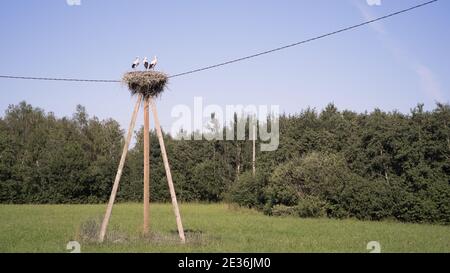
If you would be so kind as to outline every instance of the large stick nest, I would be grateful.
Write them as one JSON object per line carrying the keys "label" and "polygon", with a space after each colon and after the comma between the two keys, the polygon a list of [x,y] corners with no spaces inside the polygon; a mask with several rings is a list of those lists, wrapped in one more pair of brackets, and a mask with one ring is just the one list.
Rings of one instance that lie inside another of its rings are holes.
{"label": "large stick nest", "polygon": [[152,97],[156,97],[162,93],[168,81],[168,76],[162,72],[152,71],[134,71],[125,73],[122,80],[128,87],[133,95],[138,94],[142,94],[145,98]]}

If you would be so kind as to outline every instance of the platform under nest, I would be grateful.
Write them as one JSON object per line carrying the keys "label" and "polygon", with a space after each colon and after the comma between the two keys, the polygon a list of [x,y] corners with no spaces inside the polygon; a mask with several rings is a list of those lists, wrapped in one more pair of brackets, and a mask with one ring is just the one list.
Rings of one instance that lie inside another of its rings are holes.
{"label": "platform under nest", "polygon": [[162,72],[152,71],[134,71],[125,73],[122,80],[128,87],[133,95],[138,94],[142,94],[145,98],[150,97],[157,97],[163,92],[168,81],[168,76]]}

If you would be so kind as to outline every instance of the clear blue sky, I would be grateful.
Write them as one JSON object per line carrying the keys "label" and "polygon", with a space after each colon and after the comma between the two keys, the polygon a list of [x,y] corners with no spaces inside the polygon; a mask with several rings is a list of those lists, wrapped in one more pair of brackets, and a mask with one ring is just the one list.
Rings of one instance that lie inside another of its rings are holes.
{"label": "clear blue sky", "polygon": [[[423,2],[414,0],[382,0],[382,6],[368,6],[366,0],[252,1],[233,0],[219,1],[139,1],[81,0],[81,6],[68,6],[65,0],[16,1],[3,1],[0,11],[0,35],[1,39],[0,74],[36,76],[117,79],[127,70],[135,56],[158,56],[160,70],[173,74],[291,43],[331,31]],[[360,112],[378,107],[388,111],[396,109],[406,113],[419,102],[425,103],[427,109],[433,108],[435,101],[449,102],[450,98],[450,64],[449,51],[450,1],[440,0],[436,4],[363,28],[244,62],[171,80],[168,90],[158,102],[163,126],[171,125],[170,110],[176,104],[192,105],[194,96],[202,96],[206,104],[278,104],[282,112],[295,113],[308,106],[320,109],[330,102],[334,102],[340,109],[348,109]],[[112,117],[126,127],[131,114],[132,100],[126,88],[120,84],[45,82],[0,79],[0,111],[2,116],[9,104],[16,104],[23,100],[60,116],[71,115],[78,103],[84,105],[90,114],[103,118]]]}

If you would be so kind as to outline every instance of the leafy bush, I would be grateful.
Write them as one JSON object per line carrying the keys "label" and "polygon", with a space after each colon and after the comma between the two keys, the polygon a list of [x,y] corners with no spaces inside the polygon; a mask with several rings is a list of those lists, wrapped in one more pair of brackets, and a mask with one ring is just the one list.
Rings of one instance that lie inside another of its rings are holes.
{"label": "leafy bush", "polygon": [[326,215],[337,218],[354,217],[361,219],[374,220],[382,219],[392,215],[393,200],[391,190],[385,180],[368,180],[352,172],[349,168],[344,158],[338,154],[313,152],[300,158],[295,158],[277,167],[272,175],[266,190],[266,199],[272,201],[271,206],[279,204],[290,206],[297,202],[298,215],[302,217],[320,217]]}
{"label": "leafy bush", "polygon": [[266,202],[271,206],[278,205],[293,206],[297,204],[298,198],[298,193],[292,185],[285,183],[281,181],[270,181],[268,185],[264,190],[264,194]]}
{"label": "leafy bush", "polygon": [[314,152],[300,158],[295,158],[278,166],[274,171],[269,181],[266,191],[266,199],[273,205],[281,204],[289,206],[296,205],[300,196],[314,196],[326,200],[336,200],[342,191],[346,183],[348,182],[349,170],[343,158],[337,155],[326,153],[320,153]]}
{"label": "leafy bush", "polygon": [[195,183],[198,194],[198,199],[213,202],[219,201],[223,199],[224,195],[231,183],[227,175],[227,170],[226,166],[223,162],[215,161],[205,161],[196,165],[193,171],[193,182]]}
{"label": "leafy bush", "polygon": [[266,178],[264,174],[257,174],[255,178],[252,173],[253,172],[245,172],[239,176],[239,179],[233,183],[227,195],[228,201],[239,204],[240,206],[252,208],[253,207],[260,207],[260,205],[264,203],[264,194],[263,190],[266,183]]}
{"label": "leafy bush", "polygon": [[314,196],[303,196],[305,197],[300,198],[296,209],[298,216],[305,218],[317,217],[321,217],[326,216],[327,203],[319,198]]}
{"label": "leafy bush", "polygon": [[297,193],[296,201],[300,195],[312,195],[320,197],[324,199],[333,198],[341,192],[349,178],[350,172],[343,157],[335,154],[313,152],[299,158],[297,157],[285,163],[278,166],[273,173],[270,180],[269,186],[280,187],[287,187],[291,190]]}

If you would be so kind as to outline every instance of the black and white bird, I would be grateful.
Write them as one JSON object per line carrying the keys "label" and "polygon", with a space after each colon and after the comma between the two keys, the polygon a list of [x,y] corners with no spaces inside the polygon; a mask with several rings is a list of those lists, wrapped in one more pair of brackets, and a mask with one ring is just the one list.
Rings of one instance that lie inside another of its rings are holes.
{"label": "black and white bird", "polygon": [[139,57],[136,57],[136,58],[132,64],[132,69],[136,69],[137,67],[138,65],[139,67],[140,61]]}
{"label": "black and white bird", "polygon": [[148,70],[149,67],[149,63],[147,57],[144,57],[143,64],[145,68],[145,70]]}
{"label": "black and white bird", "polygon": [[154,69],[155,65],[156,67],[157,62],[157,58],[155,55],[153,59],[150,63],[149,69]]}

